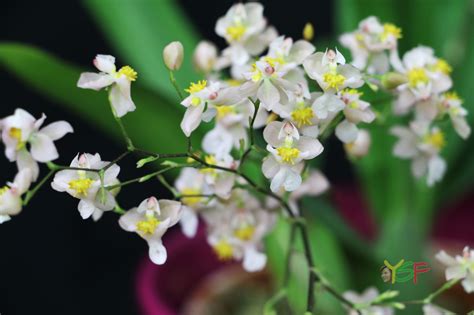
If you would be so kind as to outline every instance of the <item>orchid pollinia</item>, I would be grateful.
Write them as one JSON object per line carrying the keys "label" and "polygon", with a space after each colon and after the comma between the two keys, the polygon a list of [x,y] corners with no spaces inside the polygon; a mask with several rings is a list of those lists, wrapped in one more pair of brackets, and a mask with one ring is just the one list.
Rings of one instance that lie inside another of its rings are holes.
{"label": "orchid pollinia", "polygon": [[[393,150],[395,156],[412,160],[412,171],[415,177],[424,177],[430,186],[441,180],[447,167],[441,155],[446,139],[438,122],[448,116],[457,133],[465,140],[470,133],[461,99],[452,91],[451,68],[445,60],[437,58],[431,48],[421,46],[413,49],[400,58],[397,49],[397,42],[403,35],[396,25],[381,22],[375,17],[369,17],[361,22],[357,31],[341,35],[340,43],[353,54],[350,63],[337,48],[324,48],[318,51],[307,39],[295,40],[278,34],[263,15],[263,5],[256,3],[240,3],[231,7],[227,13],[217,21],[215,32],[226,40],[228,46],[220,52],[214,44],[206,41],[199,43],[193,55],[194,66],[205,76],[184,90],[188,95],[178,103],[186,109],[180,127],[188,139],[188,152],[173,154],[162,154],[135,148],[120,119],[137,108],[131,98],[131,85],[139,75],[128,65],[117,70],[114,56],[98,54],[92,62],[100,73],[82,73],[77,83],[78,88],[108,91],[112,114],[120,125],[129,150],[110,162],[102,161],[100,154],[79,153],[67,167],[52,163],[58,156],[54,142],[73,130],[68,122],[56,122],[41,129],[45,116],[37,120],[23,109],[17,109],[13,115],[0,120],[0,128],[7,158],[18,164],[18,173],[13,182],[0,189],[0,224],[21,212],[42,185],[53,177],[51,185],[54,190],[66,193],[79,200],[78,209],[82,218],[99,220],[106,210],[120,214],[119,224],[124,230],[136,233],[148,243],[150,259],[157,264],[165,263],[168,255],[162,238],[167,230],[178,223],[186,237],[195,237],[199,224],[205,223],[208,242],[220,260],[239,260],[247,271],[262,271],[267,261],[263,240],[272,229],[281,210],[281,216],[290,220],[302,238],[309,271],[307,311],[311,313],[315,306],[315,284],[319,283],[354,313],[392,314],[392,308],[403,308],[403,303],[391,301],[397,294],[381,293],[371,288],[361,296],[351,292],[339,295],[315,270],[307,230],[302,220],[298,200],[305,196],[317,196],[329,188],[329,182],[320,171],[310,170],[310,162],[324,152],[324,141],[332,132],[338,138],[349,156],[359,159],[368,153],[371,141],[370,133],[362,127],[377,120],[377,115],[361,90],[367,82],[373,91],[384,90],[394,95],[393,111],[394,115],[412,115],[410,126],[394,126],[390,133],[399,139]],[[123,186],[157,178],[173,193],[174,200],[149,197],[128,211],[120,208],[117,197]],[[446,274],[448,280],[461,281],[466,291],[473,292],[472,251],[466,250],[462,257],[453,258],[442,252],[437,257],[449,267]],[[118,178],[120,171],[119,162],[130,154],[142,155],[137,167],[163,159],[178,159],[178,162],[164,161],[162,170],[121,182]],[[180,42],[173,42],[164,49],[163,59],[170,72],[179,70],[185,53]],[[203,138],[201,151],[193,150],[191,135],[201,124],[214,122],[214,127]],[[244,171],[245,165],[255,161],[269,184],[260,185]],[[172,186],[162,174],[176,167],[182,171]],[[37,183],[39,172],[38,162],[47,163],[50,172]],[[432,309],[431,298],[420,304]],[[182,91],[173,80],[179,96]],[[257,131],[262,131],[262,137],[257,138]]]}

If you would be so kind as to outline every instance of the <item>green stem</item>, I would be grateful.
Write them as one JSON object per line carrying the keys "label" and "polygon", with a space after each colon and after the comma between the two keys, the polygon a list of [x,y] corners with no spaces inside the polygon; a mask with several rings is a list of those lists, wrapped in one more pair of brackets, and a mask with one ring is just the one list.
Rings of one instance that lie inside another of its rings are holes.
{"label": "green stem", "polygon": [[42,180],[32,189],[27,192],[23,201],[23,204],[25,207],[37,192],[48,180],[55,172],[55,170],[50,170],[46,176],[42,178]]}
{"label": "green stem", "polygon": [[445,291],[449,289],[455,285],[461,280],[459,279],[451,279],[451,280],[445,283],[437,290],[431,294],[426,298],[423,300],[424,304],[428,304],[432,302],[432,300],[436,298],[438,296]]}
{"label": "green stem", "polygon": [[251,101],[254,106],[254,113],[249,123],[249,144],[247,148],[241,157],[240,162],[239,169],[244,164],[245,160],[250,153],[253,148],[254,142],[254,125],[259,108],[260,102],[259,100],[258,100],[254,102],[249,96],[249,100]]}
{"label": "green stem", "polygon": [[170,81],[175,89],[181,101],[185,98],[184,97],[182,93],[178,83],[175,78],[174,75],[173,71],[170,70],[169,73],[169,77]]}
{"label": "green stem", "polygon": [[288,286],[290,276],[291,268],[291,259],[293,252],[296,232],[296,228],[294,223],[290,223],[290,233],[288,247],[286,259],[285,270],[283,282],[283,286],[286,287]]}
{"label": "green stem", "polygon": [[105,187],[108,190],[112,190],[116,188],[126,186],[130,184],[137,183],[141,183],[146,181],[156,176],[175,168],[187,167],[189,165],[185,164],[187,165],[178,165],[170,166],[161,170],[157,171],[132,179],[113,185]]}

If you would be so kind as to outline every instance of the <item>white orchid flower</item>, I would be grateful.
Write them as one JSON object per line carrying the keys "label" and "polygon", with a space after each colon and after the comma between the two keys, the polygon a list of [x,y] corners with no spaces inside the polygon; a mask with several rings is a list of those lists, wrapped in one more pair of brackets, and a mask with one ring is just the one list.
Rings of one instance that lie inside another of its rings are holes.
{"label": "white orchid flower", "polygon": [[317,81],[322,90],[326,93],[333,94],[346,88],[360,88],[364,83],[362,76],[359,70],[353,66],[345,63],[345,58],[338,50],[334,51],[330,49],[324,53],[320,52],[317,52],[306,59],[303,63],[304,68],[309,77]]}
{"label": "white orchid flower", "polygon": [[[66,192],[75,198],[80,199],[78,209],[82,218],[85,219],[92,217],[96,221],[102,216],[103,212],[113,210],[116,205],[115,196],[119,191],[116,189],[111,191],[106,188],[119,183],[117,177],[120,171],[120,167],[114,163],[104,173],[102,185],[98,172],[82,170],[64,170],[57,172],[51,185],[54,190],[61,192]],[[99,170],[110,163],[102,160],[99,154],[92,155],[92,154],[85,153],[76,155],[69,167]]]}
{"label": "white orchid flower", "polygon": [[300,135],[297,129],[292,123],[287,121],[283,122],[274,121],[268,124],[263,133],[265,141],[268,143],[267,150],[271,153],[264,161],[262,165],[262,170],[265,177],[272,179],[270,188],[274,192],[278,192],[282,186],[287,191],[295,191],[300,185],[302,180],[300,174],[304,166],[303,160],[307,160],[312,159],[322,153],[323,147],[320,142],[316,139]]}
{"label": "white orchid flower", "polygon": [[195,168],[183,168],[180,173],[174,184],[174,186],[180,195],[189,196],[181,198],[182,206],[182,216],[180,223],[183,234],[188,237],[194,237],[197,231],[198,225],[198,218],[197,213],[205,207],[208,199],[199,195],[211,194],[212,191],[207,183],[206,183],[204,174]]}
{"label": "white orchid flower", "polygon": [[9,183],[5,186],[0,188],[0,224],[9,220],[10,220],[10,216],[16,215],[20,213],[22,209],[22,200],[21,196],[26,192],[27,192],[31,184],[32,178],[32,173],[30,169],[24,169],[19,171],[14,180],[13,183]]}
{"label": "white orchid flower", "polygon": [[463,139],[467,139],[471,133],[471,129],[466,120],[466,117],[468,113],[466,109],[462,105],[462,101],[459,97],[456,92],[448,92],[441,95],[440,102],[441,112],[448,114],[454,127],[459,136],[463,138]]}
{"label": "white orchid flower", "polygon": [[353,58],[351,64],[360,69],[367,69],[367,73],[374,73],[383,74],[389,70],[389,58],[397,58],[397,40],[402,38],[401,29],[390,23],[386,23],[382,24],[376,17],[370,16],[359,23],[358,29],[352,32],[343,34],[339,40],[343,46],[350,50]]}
{"label": "white orchid flower", "polygon": [[440,251],[435,257],[442,263],[448,267],[445,271],[446,280],[448,281],[454,279],[462,279],[461,283],[464,289],[468,293],[474,293],[474,250],[472,250],[466,246],[463,250],[462,256],[458,255],[454,257],[450,256],[444,251]]}
{"label": "white orchid flower", "polygon": [[371,145],[371,137],[369,132],[365,130],[361,129],[359,129],[357,134],[357,138],[352,142],[346,143],[344,144],[344,148],[347,154],[352,157],[359,158],[364,156],[367,155]]}
{"label": "white orchid flower", "polygon": [[196,69],[206,74],[210,73],[213,70],[217,60],[217,47],[213,43],[206,41],[200,41],[196,47],[193,54],[193,63]]}
{"label": "white orchid flower", "polygon": [[10,161],[16,161],[19,171],[30,168],[33,182],[37,180],[39,173],[39,167],[37,162],[46,163],[58,159],[59,155],[53,141],[59,140],[68,133],[73,133],[73,128],[67,121],[58,121],[41,128],[46,118],[44,113],[40,119],[36,119],[25,110],[18,108],[13,115],[7,117],[1,120],[2,139],[5,145],[5,154]]}
{"label": "white orchid flower", "polygon": [[[380,295],[377,289],[373,287],[369,287],[361,295],[356,292],[352,291],[346,291],[343,295],[346,299],[355,304],[368,304],[376,299]],[[393,308],[386,306],[373,306],[369,305],[364,308],[358,310],[364,315],[391,315],[395,314]],[[349,309],[347,315],[357,315],[358,311],[353,309]]]}
{"label": "white orchid flower", "polygon": [[[206,182],[213,191],[217,196],[223,199],[227,199],[230,197],[235,180],[235,174],[221,170],[213,168],[204,168],[200,170],[205,176]],[[231,169],[237,169],[238,165],[238,162],[234,160],[230,154],[218,156],[210,154],[212,155],[206,155],[204,159],[206,163]]]}
{"label": "white orchid flower", "polygon": [[162,242],[162,238],[166,231],[180,220],[182,211],[180,202],[162,199],[158,200],[154,197],[150,197],[141,202],[138,208],[132,208],[120,217],[119,222],[120,226],[125,230],[129,232],[135,232],[147,241],[149,248],[149,256],[152,262],[156,264],[161,265],[165,263],[167,259],[167,251]]}
{"label": "white orchid flower", "polygon": [[263,16],[263,6],[258,3],[245,3],[247,4],[238,3],[230,8],[224,17],[219,18],[216,24],[215,30],[217,34],[225,39],[229,45],[222,53],[222,57],[219,58],[217,67],[220,69],[230,65],[237,66],[245,65],[249,60],[251,56],[255,56],[261,54],[272,40],[277,36],[275,31],[272,27],[266,28],[266,20]]}
{"label": "white orchid flower", "polygon": [[109,100],[116,116],[121,117],[130,112],[134,111],[136,107],[131,97],[131,82],[136,81],[137,77],[137,72],[129,66],[124,66],[117,71],[115,64],[115,57],[108,55],[104,55],[98,54],[93,61],[94,66],[101,72],[99,73],[94,73],[88,72],[82,73],[77,83],[78,88],[91,89],[97,91],[110,86],[109,93]]}
{"label": "white orchid flower", "polygon": [[452,81],[449,75],[452,70],[448,63],[441,59],[436,58],[432,48],[423,46],[419,46],[405,53],[401,62],[392,62],[392,64],[397,71],[406,76],[407,82],[397,87],[398,97],[394,105],[394,112],[397,114],[406,114],[417,102],[429,100],[434,95],[447,91],[452,85]]}
{"label": "white orchid flower", "polygon": [[259,201],[246,191],[240,189],[236,189],[227,203],[222,204],[220,203],[213,209],[204,213],[204,217],[209,228],[208,237],[208,241],[216,253],[219,259],[224,260],[234,259],[237,260],[242,260],[242,264],[245,270],[249,272],[253,272],[261,270],[265,267],[267,259],[266,255],[261,250],[263,246],[262,239],[271,229],[275,222],[275,215],[263,209]]}
{"label": "white orchid flower", "polygon": [[357,139],[359,130],[358,131],[357,125],[359,122],[370,123],[376,118],[375,113],[371,109],[369,103],[360,99],[361,93],[354,89],[346,89],[338,93],[340,99],[344,102],[345,106],[343,111],[345,118],[336,128],[335,131],[336,136],[343,142],[347,144],[353,142]]}
{"label": "white orchid flower", "polygon": [[315,51],[315,47],[307,41],[303,40],[299,40],[293,43],[293,39],[288,37],[280,36],[270,43],[269,50],[267,56],[276,60],[278,60],[279,64],[283,67],[288,71],[302,64],[304,60],[308,57]]}
{"label": "white orchid flower", "polygon": [[393,152],[395,156],[405,159],[412,159],[411,169],[414,176],[418,178],[427,174],[427,183],[430,187],[435,183],[441,180],[446,170],[446,162],[439,155],[439,151],[445,146],[445,138],[443,132],[436,127],[429,128],[429,123],[422,121],[415,121],[410,124],[410,128],[396,126],[391,129],[391,133],[399,138],[398,142],[394,146]]}
{"label": "white orchid flower", "polygon": [[[209,121],[216,115],[217,111],[214,107],[220,105],[233,105],[237,103],[241,100],[241,97],[237,95],[237,88],[233,87],[227,87],[218,81],[208,82],[206,80],[202,80],[195,83],[191,83],[189,88],[184,90],[190,94],[180,103],[187,108],[181,123],[181,128],[186,136],[189,137],[194,130],[200,125],[201,121]],[[204,112],[207,104],[208,108],[206,112]]]}

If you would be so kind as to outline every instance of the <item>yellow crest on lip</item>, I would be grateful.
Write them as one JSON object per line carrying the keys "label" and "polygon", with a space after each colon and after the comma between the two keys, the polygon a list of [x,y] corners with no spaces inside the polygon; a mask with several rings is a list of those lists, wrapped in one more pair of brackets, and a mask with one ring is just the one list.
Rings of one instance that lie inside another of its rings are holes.
{"label": "yellow crest on lip", "polygon": [[233,247],[227,240],[223,239],[213,246],[214,251],[218,257],[220,261],[226,261],[232,259],[233,255]]}
{"label": "yellow crest on lip", "polygon": [[324,82],[329,86],[326,88],[331,89],[329,88],[335,89],[338,91],[343,85],[344,84],[346,79],[343,75],[331,72],[328,72],[323,75],[323,78]]}
{"label": "yellow crest on lip", "polygon": [[312,124],[311,120],[314,116],[314,113],[311,107],[307,107],[303,108],[297,109],[292,112],[291,113],[292,120],[295,121],[298,127],[301,127],[305,125],[310,125]]}
{"label": "yellow crest on lip", "polygon": [[431,145],[439,150],[445,146],[446,142],[443,132],[439,130],[436,130],[426,136],[424,140],[425,140],[425,142]]}
{"label": "yellow crest on lip", "polygon": [[128,80],[132,81],[136,81],[136,80],[138,76],[137,72],[134,69],[127,65],[128,66],[123,66],[118,72],[117,74],[120,76],[120,75],[124,75],[126,76]]}
{"label": "yellow crest on lip", "polygon": [[207,81],[205,80],[199,80],[197,83],[191,82],[189,88],[184,90],[187,91],[185,92],[192,94],[196,93],[204,89],[207,85]]}
{"label": "yellow crest on lip", "polygon": [[429,82],[429,78],[427,74],[425,69],[421,68],[414,68],[408,71],[408,80],[409,84],[411,87],[415,87],[419,84],[425,84]]}
{"label": "yellow crest on lip", "polygon": [[295,164],[295,161],[294,160],[299,157],[300,152],[297,148],[281,147],[276,149],[278,154],[281,158],[284,163],[291,164],[291,165]]}
{"label": "yellow crest on lip", "polygon": [[226,32],[228,34],[232,41],[238,41],[242,38],[246,31],[246,27],[241,24],[242,23],[237,23],[237,24],[227,27]]}
{"label": "yellow crest on lip", "polygon": [[396,39],[400,39],[402,36],[402,32],[401,28],[400,28],[395,25],[391,23],[385,23],[383,26],[384,29],[382,34],[381,37],[382,40],[386,40],[390,35],[394,36]]}
{"label": "yellow crest on lip", "polygon": [[159,220],[152,216],[150,217],[148,217],[147,220],[139,221],[136,225],[137,230],[138,230],[144,234],[152,235],[155,231],[160,222]]}
{"label": "yellow crest on lip", "polygon": [[90,188],[94,181],[88,178],[83,178],[79,179],[73,180],[68,183],[69,184],[69,188],[75,191],[75,195],[77,196],[81,196],[87,197],[88,191],[89,187]]}

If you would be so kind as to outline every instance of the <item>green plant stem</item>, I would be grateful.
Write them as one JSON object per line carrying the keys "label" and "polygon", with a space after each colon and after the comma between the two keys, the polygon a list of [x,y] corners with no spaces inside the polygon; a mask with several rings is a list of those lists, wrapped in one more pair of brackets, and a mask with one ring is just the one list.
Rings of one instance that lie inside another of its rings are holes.
{"label": "green plant stem", "polygon": [[179,98],[181,102],[184,98],[178,83],[175,78],[174,75],[173,71],[170,70],[169,73],[169,77],[170,81],[177,93],[179,97]]}
{"label": "green plant stem", "polygon": [[285,266],[285,270],[283,282],[283,286],[286,287],[288,286],[290,276],[291,268],[291,260],[294,248],[295,237],[296,233],[296,227],[294,223],[290,223],[290,231],[288,247]]}
{"label": "green plant stem", "polygon": [[424,303],[427,304],[429,303],[442,293],[455,285],[460,282],[460,279],[451,279],[451,280],[445,283],[437,290],[424,299]]}
{"label": "green plant stem", "polygon": [[50,170],[46,176],[42,178],[42,179],[39,183],[35,185],[33,189],[30,190],[26,193],[25,198],[23,201],[23,204],[25,207],[37,192],[48,180],[55,172],[55,170]]}
{"label": "green plant stem", "polygon": [[240,161],[239,168],[241,168],[251,151],[252,151],[254,143],[254,125],[259,108],[260,104],[260,100],[258,100],[254,102],[249,96],[249,100],[251,101],[254,106],[254,113],[249,123],[249,143],[247,148],[243,154],[242,155]]}
{"label": "green plant stem", "polygon": [[122,182],[121,183],[105,187],[108,190],[113,190],[113,189],[129,185],[135,183],[139,183],[144,182],[154,177],[164,173],[172,169],[184,167],[186,167],[189,165],[180,164],[182,165],[178,165],[170,166],[161,170],[150,173],[139,177]]}

